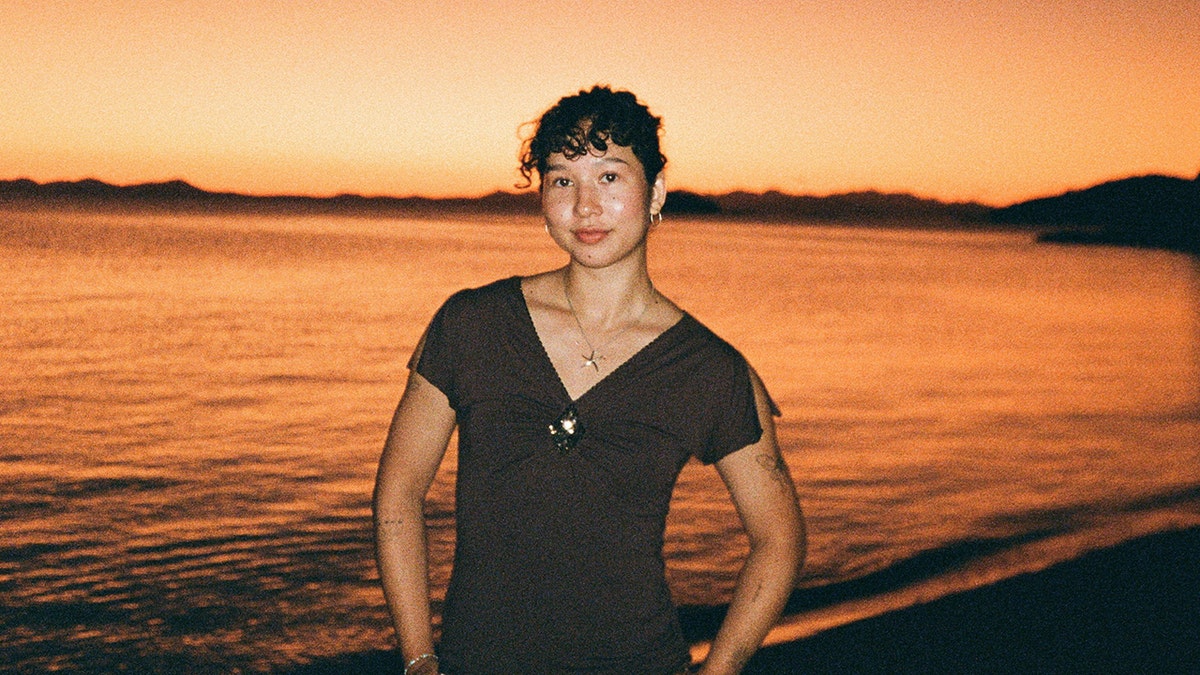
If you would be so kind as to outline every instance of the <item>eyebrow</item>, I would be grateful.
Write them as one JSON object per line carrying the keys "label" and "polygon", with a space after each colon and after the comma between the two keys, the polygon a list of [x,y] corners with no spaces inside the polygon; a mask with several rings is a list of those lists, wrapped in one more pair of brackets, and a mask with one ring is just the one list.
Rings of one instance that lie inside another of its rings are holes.
{"label": "eyebrow", "polygon": [[[630,163],[623,159],[616,157],[603,156],[603,157],[598,158],[601,163],[616,163],[631,167]],[[547,173],[557,170],[565,170],[568,166],[567,164],[560,162],[555,162],[557,163],[548,164],[546,168]]]}

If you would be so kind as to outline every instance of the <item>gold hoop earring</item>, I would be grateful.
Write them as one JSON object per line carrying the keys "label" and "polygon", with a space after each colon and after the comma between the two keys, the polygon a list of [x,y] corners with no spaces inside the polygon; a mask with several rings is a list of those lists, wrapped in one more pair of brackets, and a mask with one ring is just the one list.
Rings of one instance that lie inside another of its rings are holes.
{"label": "gold hoop earring", "polygon": [[[656,227],[662,223],[663,217],[662,213],[660,212],[650,214],[650,227],[652,228]],[[657,221],[655,218],[657,215]]]}

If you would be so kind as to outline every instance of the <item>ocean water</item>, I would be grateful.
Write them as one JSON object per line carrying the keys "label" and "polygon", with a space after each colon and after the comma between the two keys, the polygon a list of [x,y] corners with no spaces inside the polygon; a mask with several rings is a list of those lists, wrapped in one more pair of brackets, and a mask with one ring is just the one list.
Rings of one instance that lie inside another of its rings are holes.
{"label": "ocean water", "polygon": [[[414,343],[437,305],[454,290],[562,264],[536,218],[386,219],[0,212],[0,666],[14,672],[279,672],[309,661],[391,647],[390,626],[374,568],[369,507],[375,465]],[[1200,268],[1186,256],[1163,252],[1035,244],[1027,233],[669,221],[653,235],[652,272],[659,288],[744,351],[781,407],[780,440],[805,508],[811,551],[801,586],[773,642],[1033,570],[1150,532],[1200,524]],[[712,469],[690,464],[677,489],[666,542],[670,581],[687,617],[727,603],[746,544],[723,487]],[[444,591],[453,543],[453,452],[434,485],[429,506],[435,597]]]}

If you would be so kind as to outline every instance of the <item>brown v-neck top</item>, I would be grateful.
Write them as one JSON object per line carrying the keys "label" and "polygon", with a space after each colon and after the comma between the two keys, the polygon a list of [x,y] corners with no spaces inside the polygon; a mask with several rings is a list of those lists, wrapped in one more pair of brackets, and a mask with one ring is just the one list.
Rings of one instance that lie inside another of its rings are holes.
{"label": "brown v-neck top", "polygon": [[[761,437],[748,364],[736,350],[688,314],[574,401],[570,398],[540,341],[521,290],[521,279],[514,277],[452,295],[432,319],[416,370],[448,397],[459,426],[455,561],[443,611],[443,632],[439,648],[442,670],[452,675],[566,673],[672,673],[687,664],[688,655],[665,578],[662,544],[670,497],[679,472],[692,455],[709,464]],[[564,450],[550,433],[569,409],[574,413],[576,442]]]}

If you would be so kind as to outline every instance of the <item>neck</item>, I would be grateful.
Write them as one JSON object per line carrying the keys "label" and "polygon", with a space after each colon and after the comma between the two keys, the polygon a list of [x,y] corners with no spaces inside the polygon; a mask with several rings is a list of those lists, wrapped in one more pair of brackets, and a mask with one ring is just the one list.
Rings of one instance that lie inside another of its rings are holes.
{"label": "neck", "polygon": [[592,269],[573,263],[563,270],[564,287],[576,314],[592,325],[609,326],[629,321],[629,316],[641,314],[655,300],[656,292],[645,265],[627,266],[623,269],[606,268],[602,270]]}

